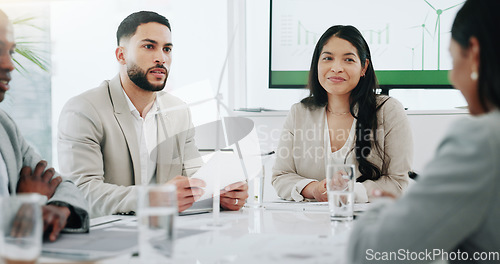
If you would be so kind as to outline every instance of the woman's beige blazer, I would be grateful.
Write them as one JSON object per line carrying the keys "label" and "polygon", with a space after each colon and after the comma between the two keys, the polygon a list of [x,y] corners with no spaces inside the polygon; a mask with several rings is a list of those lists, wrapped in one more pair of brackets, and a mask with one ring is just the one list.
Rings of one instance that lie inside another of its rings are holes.
{"label": "woman's beige blazer", "polygon": [[[276,160],[273,170],[272,183],[278,194],[282,199],[301,201],[305,198],[300,194],[303,188],[312,181],[320,181],[325,179],[326,164],[325,157],[327,152],[325,148],[325,108],[323,107],[313,110],[307,109],[301,102],[293,105],[285,122],[276,154]],[[376,181],[368,180],[362,183],[366,190],[369,200],[374,189],[381,189],[399,196],[407,186],[409,180],[408,173],[411,169],[413,157],[413,144],[410,126],[404,109],[400,102],[393,98],[389,98],[377,113],[378,120],[377,137],[377,142],[386,156],[386,164],[383,164],[381,157],[373,150],[367,159],[382,170],[382,177]],[[379,103],[386,100],[387,96],[379,96],[377,100]],[[356,177],[360,176],[356,161]]]}

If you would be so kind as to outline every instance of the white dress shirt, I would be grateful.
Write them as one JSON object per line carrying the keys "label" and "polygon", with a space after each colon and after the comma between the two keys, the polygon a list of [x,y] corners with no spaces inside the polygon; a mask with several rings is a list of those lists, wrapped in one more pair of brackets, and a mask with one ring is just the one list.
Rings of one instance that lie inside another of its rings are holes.
{"label": "white dress shirt", "polygon": [[135,183],[137,184],[146,185],[150,183],[154,183],[156,181],[157,147],[157,121],[156,116],[158,113],[158,106],[156,100],[144,118],[140,116],[139,112],[133,104],[127,94],[123,90],[134,121],[134,125],[138,139],[138,143],[140,151],[141,177],[141,183]]}
{"label": "white dress shirt", "polygon": [[[334,152],[331,152],[331,144],[329,136],[329,132],[325,134],[325,148],[328,154],[326,157],[326,166],[330,164],[356,164],[355,159],[355,142],[356,124],[356,120],[353,120],[350,130],[348,138],[342,148]],[[354,187],[354,198],[356,203],[368,203],[368,196],[367,191],[363,184],[359,182],[355,182]],[[327,118],[325,113],[325,126],[328,130]],[[357,175],[353,176],[356,180]],[[327,171],[326,167],[325,171]]]}
{"label": "white dress shirt", "polygon": [[9,181],[8,180],[8,174],[5,162],[1,153],[0,151],[0,197],[9,196],[8,185]]}

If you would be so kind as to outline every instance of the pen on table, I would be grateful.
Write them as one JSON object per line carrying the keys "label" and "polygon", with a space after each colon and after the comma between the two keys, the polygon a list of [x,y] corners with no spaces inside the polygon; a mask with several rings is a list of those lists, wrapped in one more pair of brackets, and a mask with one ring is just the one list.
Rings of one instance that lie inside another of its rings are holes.
{"label": "pen on table", "polygon": [[95,227],[103,225],[108,224],[119,221],[123,220],[121,219],[114,219],[112,220],[111,220],[104,222],[92,225],[91,227]]}
{"label": "pen on table", "polygon": [[266,152],[261,154],[261,156],[268,156],[276,153],[274,152],[276,151],[269,151],[271,152]]}

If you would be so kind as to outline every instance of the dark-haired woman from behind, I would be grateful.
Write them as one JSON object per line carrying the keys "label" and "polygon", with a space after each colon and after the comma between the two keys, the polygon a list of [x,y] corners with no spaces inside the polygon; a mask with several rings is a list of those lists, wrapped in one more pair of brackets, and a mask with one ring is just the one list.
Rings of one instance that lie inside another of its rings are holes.
{"label": "dark-haired woman from behind", "polygon": [[396,99],[375,94],[378,85],[369,48],[361,33],[354,26],[343,26],[337,25],[330,28],[322,35],[315,47],[310,68],[308,86],[310,90],[310,95],[297,104],[293,105],[285,122],[277,152],[276,162],[273,168],[272,184],[280,197],[287,200],[302,201],[306,200],[327,201],[325,173],[327,164],[354,164],[356,168],[355,201],[359,203],[369,202],[374,190],[378,189],[400,196],[409,183],[408,171],[412,168],[413,143],[409,123],[403,107]]}
{"label": "dark-haired woman from behind", "polygon": [[396,263],[429,263],[436,260],[444,260],[453,263],[500,263],[500,229],[497,224],[500,216],[500,37],[498,33],[500,1],[494,0],[467,0],[457,14],[451,30],[450,54],[453,60],[453,67],[449,74],[450,80],[454,87],[460,90],[467,102],[471,116],[460,120],[453,124],[437,149],[434,157],[420,174],[417,182],[404,196],[394,202],[386,200],[363,214],[356,222],[350,237],[348,248],[349,263],[388,263],[387,258],[384,260],[376,253],[399,252],[391,258]]}

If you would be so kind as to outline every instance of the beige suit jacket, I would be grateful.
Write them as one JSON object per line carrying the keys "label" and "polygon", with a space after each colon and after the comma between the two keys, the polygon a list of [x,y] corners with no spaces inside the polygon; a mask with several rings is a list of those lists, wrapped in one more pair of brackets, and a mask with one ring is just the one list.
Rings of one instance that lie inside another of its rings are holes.
{"label": "beige suit jacket", "polygon": [[[64,107],[59,120],[58,143],[58,150],[60,173],[70,178],[83,192],[90,204],[91,212],[91,217],[134,211],[136,210],[137,198],[135,183],[141,184],[139,147],[130,110],[123,92],[119,76],[109,81],[105,81],[98,87],[88,91],[69,100]],[[158,132],[157,159],[156,178],[158,183],[164,183],[178,175],[191,176],[203,163],[194,142],[194,129],[192,125],[190,112],[186,104],[179,99],[164,92],[157,92],[157,103],[160,110],[157,116]]]}
{"label": "beige suit jacket", "polygon": [[[327,151],[325,147],[325,108],[321,107],[314,110],[307,109],[301,102],[293,105],[285,122],[277,152],[276,162],[273,169],[272,183],[280,197],[287,200],[294,200],[299,201],[304,199],[300,194],[303,188],[312,181],[320,181],[325,179],[326,163],[325,158]],[[395,98],[389,98],[377,113],[378,122],[377,133],[377,140],[382,152],[386,155],[386,164],[384,165],[381,158],[373,148],[367,159],[383,171],[381,178],[375,181],[369,180],[362,183],[370,200],[373,189],[381,189],[399,196],[409,183],[408,171],[411,170],[413,156],[413,144],[410,126],[403,106]],[[381,96],[377,99],[379,103],[388,97]],[[361,176],[357,167],[357,163],[355,162],[357,177]]]}

